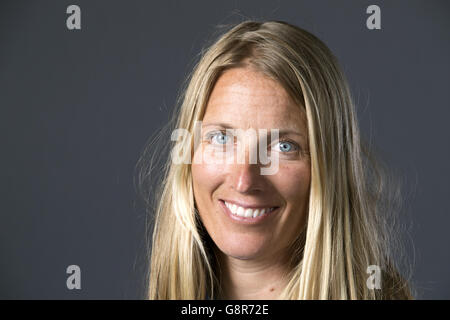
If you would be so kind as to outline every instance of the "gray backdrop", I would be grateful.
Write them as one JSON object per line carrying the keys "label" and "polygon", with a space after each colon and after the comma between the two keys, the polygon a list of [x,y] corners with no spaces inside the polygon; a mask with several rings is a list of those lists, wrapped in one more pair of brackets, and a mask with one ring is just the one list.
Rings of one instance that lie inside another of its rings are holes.
{"label": "gray backdrop", "polygon": [[[214,25],[238,22],[245,18],[285,20],[312,32],[325,42],[337,56],[345,71],[356,99],[362,131],[380,151],[387,163],[403,177],[408,209],[402,219],[413,224],[409,236],[413,244],[408,252],[414,268],[414,279],[420,298],[450,298],[449,201],[450,160],[449,143],[449,47],[450,6],[448,1],[297,1],[159,1],[1,1],[0,8],[0,109],[1,146],[0,169],[1,178],[0,229],[0,298],[7,299],[137,299],[142,297],[143,277],[147,266],[144,254],[144,232],[145,216],[133,186],[133,170],[146,140],[167,121],[184,78],[192,67],[201,48],[215,32]],[[66,26],[66,9],[72,3],[81,7],[81,30],[68,30]],[[66,267],[73,264],[81,267],[81,290],[67,290]],[[375,3],[381,7],[381,30],[368,30],[366,7]]]}

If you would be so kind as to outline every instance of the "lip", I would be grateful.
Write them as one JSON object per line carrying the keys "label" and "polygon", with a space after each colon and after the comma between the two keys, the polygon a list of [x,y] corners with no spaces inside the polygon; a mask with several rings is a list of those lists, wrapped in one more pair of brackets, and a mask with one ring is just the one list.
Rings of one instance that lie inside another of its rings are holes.
{"label": "lip", "polygon": [[[224,200],[219,200],[218,199],[219,204],[223,210],[226,215],[235,222],[242,224],[246,224],[249,225],[261,223],[266,220],[278,213],[280,211],[280,207],[277,207],[272,211],[266,214],[254,218],[252,217],[243,217],[232,214],[232,213],[225,204]],[[241,207],[250,208],[261,208],[262,206],[243,206]],[[234,203],[238,205],[239,204],[234,201],[229,201],[231,202],[229,203]],[[226,200],[225,200],[225,201],[230,202]],[[269,207],[271,206],[266,206]]]}

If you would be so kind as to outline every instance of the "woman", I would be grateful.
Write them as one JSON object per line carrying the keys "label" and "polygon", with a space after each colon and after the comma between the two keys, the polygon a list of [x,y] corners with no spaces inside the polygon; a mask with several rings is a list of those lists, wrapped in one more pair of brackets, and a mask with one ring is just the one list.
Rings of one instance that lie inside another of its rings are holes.
{"label": "woman", "polygon": [[[184,94],[180,110],[175,115],[175,129],[183,129],[193,134],[183,136],[172,145],[174,152],[185,161],[168,160],[157,198],[152,245],[149,285],[149,299],[407,299],[412,297],[408,284],[399,274],[392,259],[390,239],[382,213],[386,213],[381,173],[369,152],[360,141],[356,114],[347,83],[333,54],[318,38],[300,28],[279,21],[259,22],[247,21],[239,24],[226,33],[206,51],[195,68]],[[235,160],[237,146],[235,133],[237,129],[276,132],[279,137],[264,145],[257,139],[239,139],[241,154],[245,155],[243,163]],[[260,171],[271,164],[249,161],[249,154],[260,148],[266,150],[272,162],[277,160],[277,167],[269,175]],[[145,184],[155,171],[145,154],[142,160],[141,184]],[[196,140],[194,132],[199,132],[201,140]]]}

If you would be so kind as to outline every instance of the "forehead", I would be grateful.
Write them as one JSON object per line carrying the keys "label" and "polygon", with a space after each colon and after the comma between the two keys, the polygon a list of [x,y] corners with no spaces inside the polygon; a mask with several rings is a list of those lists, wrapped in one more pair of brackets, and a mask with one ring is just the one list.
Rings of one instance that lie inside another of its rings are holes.
{"label": "forehead", "polygon": [[294,103],[284,88],[276,81],[261,73],[248,68],[236,68],[225,71],[218,79],[210,95],[203,120],[204,123],[215,122],[227,122],[238,128],[280,128],[305,129],[305,121],[303,113],[300,106]]}

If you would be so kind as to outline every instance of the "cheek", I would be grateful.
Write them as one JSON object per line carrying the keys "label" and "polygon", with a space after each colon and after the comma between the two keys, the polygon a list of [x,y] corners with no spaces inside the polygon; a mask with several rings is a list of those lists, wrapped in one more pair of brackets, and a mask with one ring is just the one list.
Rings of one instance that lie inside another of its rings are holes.
{"label": "cheek", "polygon": [[201,155],[201,147],[194,155],[192,167],[192,173],[193,183],[200,189],[212,189],[219,184],[222,179],[222,176],[224,172],[223,166],[222,166],[206,161],[211,159],[205,159],[207,155],[203,154],[203,161]]}
{"label": "cheek", "polygon": [[289,164],[284,165],[280,164],[278,173],[273,177],[272,181],[280,194],[285,200],[289,206],[297,206],[304,207],[309,196],[310,178],[310,167],[308,162],[302,162],[301,163]]}
{"label": "cheek", "polygon": [[204,161],[202,162],[196,162],[199,152],[194,153],[194,159],[193,163],[191,167],[195,201],[199,210],[201,215],[204,215],[206,213],[211,212],[210,207],[213,205],[212,198],[214,192],[221,184],[223,180],[223,176],[224,172],[223,166],[218,165],[214,164],[209,164]]}
{"label": "cheek", "polygon": [[276,182],[280,189],[285,194],[290,196],[297,195],[303,191],[308,190],[311,178],[310,168],[308,163],[301,162],[291,165],[280,165],[280,169],[278,175],[276,175]]}
{"label": "cheek", "polygon": [[309,197],[310,181],[310,168],[308,163],[301,163],[282,165],[280,164],[279,170],[277,174],[273,176],[272,183],[285,202],[286,210],[284,214],[280,216],[279,222],[275,228],[275,232],[279,238],[280,245],[283,244],[289,243],[297,237],[300,229],[304,224],[307,216],[307,206]]}
{"label": "cheek", "polygon": [[215,242],[221,243],[221,231],[220,227],[222,224],[217,214],[217,208],[214,203],[214,194],[221,186],[224,180],[224,171],[223,166],[213,165],[215,164],[197,163],[194,162],[191,167],[193,184],[193,188],[195,203],[202,223],[213,240]]}

